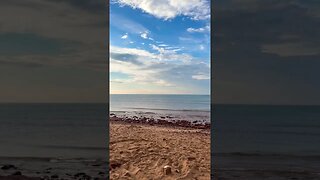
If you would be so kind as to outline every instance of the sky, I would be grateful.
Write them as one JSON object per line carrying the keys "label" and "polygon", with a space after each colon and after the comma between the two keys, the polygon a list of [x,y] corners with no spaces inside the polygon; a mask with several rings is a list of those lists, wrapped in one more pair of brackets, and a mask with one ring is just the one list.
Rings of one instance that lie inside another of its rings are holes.
{"label": "sky", "polygon": [[0,103],[13,102],[19,103],[36,102],[107,102],[107,43],[107,29],[108,21],[106,17],[107,9],[107,2],[102,0],[0,0],[0,7]]}
{"label": "sky", "polygon": [[210,1],[206,0],[165,0],[161,1],[157,0],[110,0],[110,94],[210,94]]}
{"label": "sky", "polygon": [[213,47],[212,51],[213,57],[213,74],[214,78],[212,83],[213,93],[213,102],[219,104],[261,104],[316,105],[320,105],[320,23],[320,1],[314,0],[307,1],[303,0],[286,0],[282,1],[274,0],[225,0],[213,2],[213,10],[215,15],[213,21]]}

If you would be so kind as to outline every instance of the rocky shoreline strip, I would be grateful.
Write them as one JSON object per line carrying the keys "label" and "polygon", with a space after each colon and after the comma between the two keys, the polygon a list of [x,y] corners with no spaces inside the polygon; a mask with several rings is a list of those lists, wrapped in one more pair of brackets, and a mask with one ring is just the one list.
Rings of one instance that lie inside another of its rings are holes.
{"label": "rocky shoreline strip", "polygon": [[[120,117],[113,113],[110,113],[110,121],[120,121],[130,123],[144,124],[153,125],[160,125],[174,127],[172,126],[188,128],[203,129],[209,129],[211,128],[211,124],[209,123],[205,123],[196,120],[192,122],[184,120],[176,120],[172,118],[174,117],[168,116],[161,116],[158,118],[140,117],[136,116],[128,117]],[[171,119],[169,120],[166,119]]]}
{"label": "rocky shoreline strip", "polygon": [[[102,164],[88,163],[86,168],[79,167],[75,169],[70,168],[68,169],[64,166],[59,166],[58,164],[54,164],[50,167],[47,166],[50,165],[42,161],[43,165],[42,167],[41,164],[36,172],[28,166],[28,162],[21,163],[20,161],[15,163],[5,164],[0,165],[0,180],[4,179],[5,180],[103,180],[109,177],[107,172],[106,163]],[[70,166],[74,166],[76,164],[71,163]],[[65,169],[65,172],[61,171],[61,169]],[[19,165],[13,165],[17,163]],[[92,170],[92,172],[86,172]]]}

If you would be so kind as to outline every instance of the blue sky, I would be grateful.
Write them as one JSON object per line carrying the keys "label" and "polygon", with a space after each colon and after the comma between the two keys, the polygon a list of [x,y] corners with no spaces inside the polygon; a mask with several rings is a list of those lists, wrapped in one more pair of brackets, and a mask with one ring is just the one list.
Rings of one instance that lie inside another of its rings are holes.
{"label": "blue sky", "polygon": [[168,0],[164,1],[148,0],[113,0],[110,4],[110,89],[112,94],[124,94],[128,93],[139,94],[209,94],[210,87],[210,2],[206,0],[190,0],[186,1]]}

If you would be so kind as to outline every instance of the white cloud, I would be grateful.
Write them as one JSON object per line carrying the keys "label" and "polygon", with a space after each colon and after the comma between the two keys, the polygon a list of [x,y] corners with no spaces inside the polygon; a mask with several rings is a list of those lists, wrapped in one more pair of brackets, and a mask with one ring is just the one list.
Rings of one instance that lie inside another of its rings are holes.
{"label": "white cloud", "polygon": [[126,34],[122,36],[121,39],[127,39],[128,38],[128,34]]}
{"label": "white cloud", "polygon": [[184,81],[188,84],[190,83],[190,80],[208,79],[209,69],[209,65],[208,65],[202,61],[187,54],[179,54],[174,51],[165,49],[154,45],[151,46],[158,52],[154,53],[145,50],[132,48],[125,48],[110,46],[110,72],[117,72],[126,74],[131,78],[124,80],[127,82],[131,82],[137,84],[145,85],[164,86],[176,86]]}
{"label": "white cloud", "polygon": [[148,39],[148,33],[146,32],[144,32],[139,35],[144,39]]}
{"label": "white cloud", "polygon": [[169,45],[164,44],[160,44],[157,46],[163,47],[167,47]]}
{"label": "white cloud", "polygon": [[199,28],[188,28],[187,31],[191,33],[197,33],[210,32],[210,27],[208,24],[207,26]]}
{"label": "white cloud", "polygon": [[118,3],[121,5],[126,5],[130,6],[135,9],[137,8],[141,10],[158,18],[166,20],[172,19],[178,16],[185,16],[189,17],[194,20],[200,20],[209,19],[210,17],[210,2],[207,0],[179,0],[181,1],[175,0],[115,0],[111,1],[114,3]]}
{"label": "white cloud", "polygon": [[193,75],[192,78],[198,80],[206,80],[210,79],[209,75],[207,74],[195,74],[197,75]]}

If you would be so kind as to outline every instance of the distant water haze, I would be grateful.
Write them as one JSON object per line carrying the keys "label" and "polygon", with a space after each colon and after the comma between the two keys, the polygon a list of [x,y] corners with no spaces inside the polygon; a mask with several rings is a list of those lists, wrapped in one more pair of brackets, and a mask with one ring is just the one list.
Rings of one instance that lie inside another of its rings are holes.
{"label": "distant water haze", "polygon": [[142,116],[152,117],[167,116],[171,116],[177,119],[193,121],[198,120],[206,122],[210,122],[210,95],[187,95],[183,94],[179,95],[169,94],[171,95],[157,94],[111,94],[110,97],[110,111],[114,113],[121,114],[128,116],[135,116],[133,115]]}

